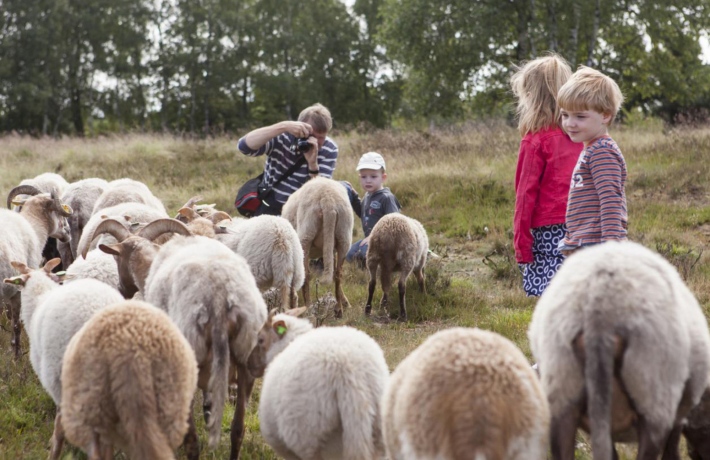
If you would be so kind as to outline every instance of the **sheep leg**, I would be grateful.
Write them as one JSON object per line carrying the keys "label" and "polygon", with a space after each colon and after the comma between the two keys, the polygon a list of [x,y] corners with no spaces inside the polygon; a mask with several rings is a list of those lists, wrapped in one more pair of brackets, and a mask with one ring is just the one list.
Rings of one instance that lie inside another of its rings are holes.
{"label": "sheep leg", "polygon": [[310,280],[309,259],[308,257],[310,249],[310,242],[306,242],[301,239],[301,243],[304,253],[304,283],[302,287],[302,294],[304,301],[305,306],[310,306]]}
{"label": "sheep leg", "polygon": [[681,460],[679,452],[679,447],[682,430],[682,424],[677,424],[672,430],[667,439],[663,453],[661,459],[664,460]]}
{"label": "sheep leg", "polygon": [[400,278],[398,283],[399,299],[400,308],[399,319],[401,321],[407,321],[407,317],[405,300],[406,290],[406,281],[408,273],[403,272],[400,273]]}
{"label": "sheep leg", "polygon": [[368,264],[368,268],[370,275],[369,283],[368,288],[368,297],[365,309],[365,313],[368,317],[371,313],[372,307],[372,301],[374,293],[376,286],[376,280],[377,264],[373,262]]}
{"label": "sheep leg", "polygon": [[566,410],[558,414],[553,414],[551,421],[550,428],[551,451],[553,460],[570,460],[574,459],[575,443],[575,435],[581,418],[580,403],[570,405]]}
{"label": "sheep leg", "polygon": [[113,456],[113,450],[111,444],[103,444],[98,433],[94,430],[92,439],[88,447],[87,451],[87,455],[89,460],[111,460]]}
{"label": "sheep leg", "polygon": [[58,459],[60,456],[64,441],[65,436],[63,426],[61,420],[61,413],[58,407],[57,412],[55,419],[54,428],[52,439],[52,445],[50,454],[49,459],[54,460]]}
{"label": "sheep leg", "polygon": [[669,433],[663,433],[663,430],[659,427],[650,425],[644,417],[640,415],[637,429],[639,439],[637,460],[656,460],[661,452],[662,447]]}
{"label": "sheep leg", "polygon": [[425,280],[425,276],[423,272],[423,267],[418,267],[414,272],[417,279],[420,290],[422,293],[426,294]]}
{"label": "sheep leg", "polygon": [[281,305],[281,311],[284,312],[293,307],[293,301],[291,296],[292,290],[291,286],[287,284],[283,284],[280,289]]}
{"label": "sheep leg", "polygon": [[236,405],[234,415],[231,426],[231,441],[230,460],[238,460],[241,446],[244,436],[244,422],[246,407],[254,385],[255,380],[248,371],[245,365],[238,365],[237,370],[238,390]]}
{"label": "sheep leg", "polygon": [[15,360],[19,360],[21,353],[21,325],[20,321],[21,299],[20,293],[18,291],[10,300],[10,313],[13,332],[13,336],[11,342],[13,348]]}
{"label": "sheep leg", "polygon": [[[199,444],[199,440],[196,432],[196,428],[194,418],[193,410],[191,409],[188,416],[188,430],[184,437],[183,444],[186,456],[190,460],[198,460],[200,451]],[[194,404],[194,398],[192,403],[191,408]]]}
{"label": "sheep leg", "polygon": [[334,279],[336,295],[336,307],[335,316],[338,318],[342,318],[342,308],[349,308],[349,303],[342,289],[342,285],[341,281],[342,275],[342,270],[344,259],[339,259],[335,270]]}
{"label": "sheep leg", "polygon": [[380,303],[380,308],[388,310],[389,303],[388,299],[388,295],[391,288],[391,275],[392,271],[389,266],[383,265],[380,271],[380,282],[382,286],[383,294]]}

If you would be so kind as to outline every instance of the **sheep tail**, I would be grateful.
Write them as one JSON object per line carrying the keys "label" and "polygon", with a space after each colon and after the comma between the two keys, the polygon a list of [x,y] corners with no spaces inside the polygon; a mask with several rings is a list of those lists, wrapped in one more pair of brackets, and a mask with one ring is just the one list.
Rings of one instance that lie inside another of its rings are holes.
{"label": "sheep tail", "polygon": [[365,382],[358,382],[352,379],[337,390],[337,398],[343,429],[342,439],[343,445],[343,460],[363,460],[376,458],[377,450],[375,445],[381,437],[381,425],[379,401],[376,395],[371,395],[372,391]]}
{"label": "sheep tail", "polygon": [[229,340],[227,330],[227,311],[229,307],[226,297],[217,294],[215,298],[223,297],[222,299],[214,302],[211,321],[212,349],[212,363],[210,376],[208,384],[208,395],[205,411],[210,410],[210,415],[206,425],[209,432],[209,448],[214,449],[219,445],[224,407],[227,399],[229,374]]}
{"label": "sheep tail", "polygon": [[584,323],[585,375],[588,413],[590,421],[591,443],[594,459],[613,459],[613,444],[611,434],[611,399],[614,374],[615,335],[604,320],[604,313],[592,308],[585,312]]}
{"label": "sheep tail", "polygon": [[324,283],[332,283],[333,281],[335,257],[335,237],[338,215],[336,209],[329,209],[323,211],[323,248],[322,252],[323,256],[324,268],[321,280]]}
{"label": "sheep tail", "polygon": [[151,363],[146,361],[145,357],[136,356],[126,363],[125,369],[113,373],[112,389],[117,415],[125,430],[131,458],[136,458],[164,460],[173,460],[175,456],[167,437],[158,421],[159,410],[155,392],[160,389],[155,386],[150,369]]}

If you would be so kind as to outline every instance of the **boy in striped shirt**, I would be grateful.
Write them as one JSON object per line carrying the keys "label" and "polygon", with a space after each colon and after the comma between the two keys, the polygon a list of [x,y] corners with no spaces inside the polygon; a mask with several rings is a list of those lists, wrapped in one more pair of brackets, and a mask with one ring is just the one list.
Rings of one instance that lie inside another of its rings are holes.
{"label": "boy in striped shirt", "polygon": [[582,65],[559,90],[558,99],[562,117],[562,126],[573,142],[582,142],[584,146],[572,175],[566,214],[567,233],[558,248],[565,256],[579,248],[612,240],[625,240],[627,236],[627,208],[625,190],[627,172],[625,160],[618,146],[608,134],[608,127],[614,119],[623,101],[623,95],[614,80],[598,71]]}

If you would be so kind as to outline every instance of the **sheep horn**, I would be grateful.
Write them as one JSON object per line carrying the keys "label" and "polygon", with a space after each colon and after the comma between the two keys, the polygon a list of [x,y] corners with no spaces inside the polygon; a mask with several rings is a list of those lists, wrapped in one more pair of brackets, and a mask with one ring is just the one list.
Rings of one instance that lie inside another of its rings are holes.
{"label": "sheep horn", "polygon": [[199,195],[190,198],[182,207],[184,208],[188,208],[192,209],[197,202],[202,201],[203,197]]}
{"label": "sheep horn", "polygon": [[147,239],[151,241],[155,240],[159,236],[165,233],[172,232],[186,236],[190,236],[191,234],[188,228],[183,223],[173,219],[164,219],[166,218],[154,221],[149,224],[139,232],[139,236]]}
{"label": "sheep horn", "polygon": [[7,198],[7,208],[11,209],[13,199],[18,195],[22,194],[27,195],[37,195],[43,193],[39,189],[31,185],[19,185],[12,189],[9,194]]}
{"label": "sheep horn", "polygon": [[190,222],[199,217],[200,217],[195,210],[189,207],[183,207],[178,210],[178,215],[182,216],[189,222]]}
{"label": "sheep horn", "polygon": [[97,226],[88,242],[86,247],[82,249],[82,255],[85,260],[92,241],[101,234],[108,233],[112,235],[119,242],[121,242],[132,235],[120,222],[115,219],[105,219]]}

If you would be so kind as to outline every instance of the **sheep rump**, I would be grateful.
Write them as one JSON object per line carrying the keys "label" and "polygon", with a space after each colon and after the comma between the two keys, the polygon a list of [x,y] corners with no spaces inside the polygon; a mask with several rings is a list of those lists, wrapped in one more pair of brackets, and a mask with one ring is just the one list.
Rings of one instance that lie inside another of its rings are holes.
{"label": "sheep rump", "polygon": [[382,403],[384,440],[390,460],[431,460],[477,459],[496,460],[542,460],[546,458],[548,441],[549,409],[537,377],[520,350],[510,341],[497,334],[479,329],[451,328],[434,334],[399,364],[389,380]]}

